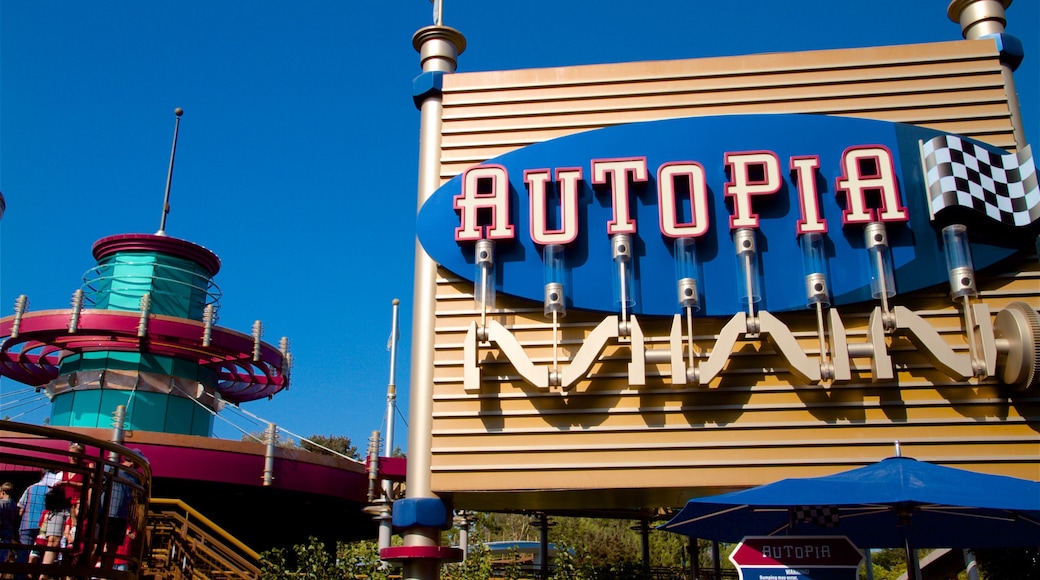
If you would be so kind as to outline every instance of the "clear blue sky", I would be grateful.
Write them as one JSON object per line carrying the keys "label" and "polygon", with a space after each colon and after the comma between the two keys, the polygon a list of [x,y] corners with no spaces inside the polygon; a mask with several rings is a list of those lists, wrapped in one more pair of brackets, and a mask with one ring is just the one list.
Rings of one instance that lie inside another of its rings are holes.
{"label": "clear blue sky", "polygon": [[[289,335],[296,362],[290,391],[243,407],[298,434],[346,434],[362,449],[371,431],[382,427],[389,359],[386,349],[393,297],[403,301],[399,402],[406,417],[419,116],[410,98],[411,81],[421,70],[410,36],[433,19],[428,0],[183,2],[3,0],[0,5],[0,186],[9,207],[0,227],[0,314],[10,314],[17,294],[28,294],[33,310],[66,308],[83,272],[94,265],[90,251],[93,241],[112,234],[157,231],[176,106],[184,109],[167,233],[202,244],[220,255],[224,265],[216,280],[224,293],[219,324],[247,333],[254,319],[263,319],[269,343]],[[465,34],[469,45],[459,62],[459,72],[958,40],[961,29],[946,17],[947,0],[829,0],[716,2],[683,0],[531,1],[444,0],[444,22]],[[1008,9],[1008,32],[1022,38],[1027,57],[1016,75],[1028,137],[1040,136],[1040,17],[1037,0],[1018,0]],[[41,409],[19,419],[40,422],[47,415]],[[22,387],[3,378],[0,389],[9,393]],[[397,445],[406,443],[404,424],[398,421]],[[236,432],[218,427],[218,434],[237,438]]]}

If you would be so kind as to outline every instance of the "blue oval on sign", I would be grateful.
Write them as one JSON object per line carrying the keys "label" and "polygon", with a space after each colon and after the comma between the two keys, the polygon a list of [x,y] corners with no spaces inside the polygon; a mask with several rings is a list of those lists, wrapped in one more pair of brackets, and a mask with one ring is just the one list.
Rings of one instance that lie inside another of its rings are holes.
{"label": "blue oval on sign", "polygon": [[[513,226],[511,239],[496,240],[496,285],[499,292],[541,302],[544,294],[542,248],[531,240],[530,194],[524,171],[547,170],[582,168],[582,177],[577,186],[577,235],[565,248],[565,292],[568,308],[616,312],[611,281],[615,270],[607,224],[618,220],[618,209],[609,184],[597,185],[592,166],[593,160],[646,158],[646,180],[629,182],[628,212],[636,227],[633,236],[636,314],[669,315],[680,311],[672,239],[662,234],[657,175],[661,165],[695,161],[704,171],[706,231],[696,238],[702,315],[722,316],[741,311],[737,259],[730,226],[735,197],[725,195],[734,178],[726,162],[726,154],[770,151],[780,163],[780,183],[776,193],[748,196],[751,212],[757,216],[757,239],[762,285],[760,308],[775,312],[806,309],[806,291],[797,226],[803,218],[799,183],[791,158],[817,157],[813,180],[821,219],[827,221],[824,248],[833,305],[871,300],[868,254],[864,242],[863,223],[843,224],[843,216],[853,208],[842,191],[847,150],[872,146],[890,152],[894,182],[909,220],[887,224],[898,293],[944,284],[948,278],[940,237],[930,220],[919,142],[946,134],[918,126],[851,118],[807,115],[750,115],[687,118],[614,126],[536,144],[490,160],[481,166],[499,166],[508,183],[499,190],[509,214],[495,216]],[[417,230],[421,244],[433,259],[463,279],[474,279],[474,242],[456,240],[456,229],[464,224],[455,200],[463,190],[464,173],[452,179],[434,193],[419,211]],[[1009,249],[974,241],[972,249],[976,269],[984,267],[1014,253]],[[689,195],[678,195],[677,220],[689,224],[696,213]],[[863,202],[880,214],[886,200],[867,189]],[[561,228],[559,208],[550,197],[548,229]],[[852,169],[868,177],[880,169],[868,165]],[[474,218],[488,221],[489,209],[475,211]],[[763,177],[752,173],[745,177],[750,184]],[[994,153],[1005,154],[998,148],[975,143]],[[474,197],[491,195],[485,191],[476,191]]]}

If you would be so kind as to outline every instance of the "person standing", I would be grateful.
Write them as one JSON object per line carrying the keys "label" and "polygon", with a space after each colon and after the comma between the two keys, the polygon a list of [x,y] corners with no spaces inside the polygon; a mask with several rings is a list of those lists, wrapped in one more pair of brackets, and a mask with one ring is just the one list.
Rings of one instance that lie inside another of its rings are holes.
{"label": "person standing", "polygon": [[118,559],[117,552],[126,540],[128,531],[132,522],[136,522],[138,500],[136,487],[140,484],[134,465],[133,459],[128,456],[122,456],[120,463],[120,467],[115,470],[105,469],[108,473],[112,474],[110,492],[110,496],[103,500],[103,505],[107,504],[106,522],[104,528],[104,533],[101,539],[103,543],[103,556],[101,565],[102,569],[113,569]]}
{"label": "person standing", "polygon": [[76,560],[80,559],[82,548],[82,537],[80,533],[80,505],[89,489],[85,485],[84,468],[93,469],[93,464],[86,461],[83,457],[84,448],[81,444],[73,442],[69,447],[69,468],[59,473],[54,488],[60,490],[64,498],[64,505],[68,506],[67,516],[64,522],[62,536],[69,551],[66,555],[70,555]]}
{"label": "person standing", "polygon": [[56,483],[46,494],[44,504],[47,516],[40,521],[41,536],[47,538],[47,548],[42,555],[42,563],[47,566],[57,561],[61,544],[65,531],[65,524],[70,515],[70,506],[63,488]]}
{"label": "person standing", "polygon": [[40,521],[45,508],[45,499],[50,487],[49,483],[54,481],[55,477],[47,472],[42,472],[40,481],[28,487],[23,493],[17,503],[18,512],[20,517],[20,523],[18,533],[20,547],[15,562],[23,564],[28,562],[30,553],[40,530]]}
{"label": "person standing", "polygon": [[0,564],[6,563],[12,552],[11,548],[3,545],[14,543],[20,520],[17,504],[10,499],[14,488],[13,484],[9,482],[5,482],[0,487]]}

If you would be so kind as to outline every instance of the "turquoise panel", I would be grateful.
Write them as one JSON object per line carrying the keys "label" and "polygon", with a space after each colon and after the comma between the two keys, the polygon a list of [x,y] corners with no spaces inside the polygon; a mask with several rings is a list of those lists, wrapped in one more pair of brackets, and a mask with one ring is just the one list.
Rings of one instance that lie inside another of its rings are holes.
{"label": "turquoise panel", "polygon": [[140,355],[141,367],[141,371],[165,375],[173,375],[195,380],[196,372],[190,370],[183,374],[179,374],[174,371],[177,361],[171,357],[146,353]]}
{"label": "turquoise panel", "polygon": [[211,369],[206,367],[198,367],[198,382],[199,382],[209,387],[214,388],[217,384],[217,373]]}
{"label": "turquoise panel", "polygon": [[189,260],[151,252],[120,252],[99,261],[95,286],[99,294],[93,298],[97,307],[116,310],[139,311],[141,296],[150,292],[152,313],[200,320],[207,300],[207,291],[210,281],[208,272]]}
{"label": "turquoise panel", "polygon": [[[118,406],[122,405],[131,409],[137,396],[134,392],[120,389],[100,389],[101,399],[99,413],[99,422],[98,427],[111,427],[113,424],[114,414]],[[135,428],[124,420],[124,428],[129,429]]]}
{"label": "turquoise panel", "polygon": [[74,400],[68,426],[87,427],[100,427],[107,428],[111,427],[111,419],[110,415],[105,414],[101,407],[101,399],[102,391],[98,389],[73,392]]}
{"label": "turquoise panel", "polygon": [[153,284],[154,288],[152,298],[153,312],[174,315],[197,320],[201,320],[206,300],[206,289],[209,283],[208,273],[187,260],[162,255],[159,265],[156,269],[156,279]]}
{"label": "turquoise panel", "polygon": [[126,352],[110,351],[103,353],[96,353],[107,355],[107,368],[123,370],[135,370],[140,366],[141,360],[141,354],[134,352]]}
{"label": "turquoise panel", "polygon": [[191,434],[199,436],[211,437],[213,433],[214,416],[208,409],[204,408],[200,405],[194,404],[194,414],[192,422],[192,430]]}
{"label": "turquoise panel", "polygon": [[111,256],[99,263],[99,278],[101,294],[94,300],[99,307],[113,310],[140,311],[140,298],[152,289],[152,280],[155,270],[156,255],[142,252],[130,254],[122,253]]}
{"label": "turquoise panel", "polygon": [[127,407],[125,429],[195,435],[208,437],[212,436],[213,418],[207,409],[186,398],[158,393],[149,393],[110,389],[94,389],[69,393],[55,397],[52,406],[50,423],[56,426],[91,427],[111,429],[114,410],[121,404]]}
{"label": "turquoise panel", "polygon": [[55,426],[70,426],[70,421],[72,417],[72,412],[75,396],[74,392],[56,396],[52,401],[50,419],[50,425]]}
{"label": "turquoise panel", "polygon": [[108,368],[124,370],[137,370],[140,362],[140,357],[138,353],[99,351],[95,352],[87,352],[80,355],[65,357],[59,367],[59,373],[63,375],[77,371],[98,370],[103,370]]}
{"label": "turquoise panel", "polygon": [[81,370],[100,370],[105,368],[106,360],[106,353],[102,352],[84,352],[86,353],[71,355],[63,358],[59,366],[59,373],[63,375],[69,373]]}
{"label": "turquoise panel", "polygon": [[[194,434],[192,424],[193,426],[194,412],[197,404],[190,400],[178,397],[171,397],[168,403],[165,419],[165,428],[162,430],[167,433]],[[209,433],[204,433],[204,435],[209,435]]]}
{"label": "turquoise panel", "polygon": [[[138,391],[134,393],[132,400],[127,403],[127,414],[126,429],[136,429],[159,432],[163,431],[168,395],[157,393],[142,392]],[[120,391],[106,391],[110,393],[120,393]],[[117,398],[112,397],[113,402]]]}

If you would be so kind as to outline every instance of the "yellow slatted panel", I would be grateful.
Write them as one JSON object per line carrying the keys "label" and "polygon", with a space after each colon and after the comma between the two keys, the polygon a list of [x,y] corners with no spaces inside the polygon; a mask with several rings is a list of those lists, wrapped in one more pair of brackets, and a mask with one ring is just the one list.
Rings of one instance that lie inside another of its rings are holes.
{"label": "yellow slatted panel", "polygon": [[[944,131],[990,129],[993,120],[1007,119],[1007,105],[1002,101],[974,103],[969,106],[959,103],[948,105],[930,104],[926,107],[907,109],[861,109],[856,111],[857,117],[929,126]],[[483,121],[473,123],[473,130],[459,132],[444,136],[443,141],[444,148],[452,150],[486,147],[501,147],[500,152],[505,152],[514,148],[564,136],[574,132],[574,128],[560,127],[529,129],[520,128],[512,129],[508,137],[486,130],[491,123]],[[771,109],[763,108],[764,112],[776,112]],[[969,129],[978,124],[983,124],[975,129]]]}
{"label": "yellow slatted panel", "polygon": [[[471,491],[541,489],[551,481],[551,487],[563,489],[643,489],[643,502],[762,483],[789,476],[809,476],[879,459],[891,453],[893,442],[899,440],[908,454],[925,459],[975,465],[988,472],[1040,479],[1036,462],[1040,449],[1035,420],[1040,412],[1040,397],[1033,395],[1010,404],[1006,389],[992,380],[982,384],[954,383],[931,367],[904,338],[891,340],[900,385],[870,383],[868,361],[855,361],[862,379],[828,389],[801,383],[782,369],[782,363],[767,346],[748,340],[721,377],[709,387],[671,386],[663,374],[650,371],[646,387],[630,387],[625,379],[625,352],[596,367],[596,381],[583,381],[566,397],[525,385],[505,363],[489,363],[480,395],[468,394],[461,389],[461,332],[454,325],[438,346],[434,417],[434,471],[436,486],[465,502]],[[1040,267],[1024,262],[1021,274],[992,276],[982,281],[980,292],[993,313],[1018,299],[1040,309]],[[901,297],[901,303],[922,314],[954,349],[967,350],[959,312],[940,290]],[[544,365],[550,360],[550,330],[530,304],[515,301],[502,305],[511,312],[510,319],[528,352]],[[815,354],[811,316],[784,315],[806,352]],[[581,314],[568,320],[570,340],[576,347],[598,318]],[[865,315],[850,312],[843,315],[851,343],[865,340]],[[697,341],[710,345],[724,320],[698,320]],[[440,292],[472,307],[466,283],[444,283]],[[497,500],[481,495],[482,506],[504,509],[518,497],[502,494]],[[652,322],[644,325],[648,335],[662,335],[664,324]],[[573,497],[548,494],[537,501],[573,502]]]}
{"label": "yellow slatted panel", "polygon": [[[568,67],[457,74],[445,78],[445,89],[454,92],[467,91],[488,94],[512,89],[597,84],[620,84],[636,82],[664,82],[693,77],[728,76],[749,76],[781,72],[787,73],[838,69],[853,70],[857,68],[911,66],[924,62],[940,63],[973,61],[995,56],[995,45],[991,40],[946,42],[851,49],[809,51],[798,53],[776,53],[695,59],[604,64]],[[493,97],[481,97],[485,101],[492,101]],[[606,87],[602,91],[610,91],[614,87]]]}
{"label": "yellow slatted panel", "polygon": [[[823,475],[890,456],[897,439],[909,455],[997,473],[1040,480],[1039,395],[1009,398],[1007,389],[993,381],[956,383],[935,370],[905,337],[889,340],[898,380],[873,385],[868,359],[853,359],[853,381],[828,388],[801,383],[766,342],[739,341],[725,370],[707,386],[671,385],[667,365],[648,364],[646,386],[627,384],[628,347],[609,345],[591,371],[566,396],[526,384],[502,354],[484,347],[480,353],[483,381],[479,395],[463,391],[463,347],[467,328],[481,317],[473,306],[472,285],[441,269],[438,281],[434,386],[433,481],[435,491],[454,496],[457,506],[483,509],[674,506],[691,496],[773,481],[782,477]],[[529,144],[614,124],[701,115],[792,112],[843,115],[916,124],[967,135],[1013,150],[1009,115],[993,42],[964,41],[896,47],[448,75],[444,78],[444,120],[442,132],[442,179],[448,179],[468,167]],[[511,330],[537,365],[551,364],[553,334],[539,304],[500,295],[492,318]],[[1016,300],[1040,309],[1040,266],[1023,258],[978,279],[983,298],[993,314]],[[921,314],[955,351],[968,352],[960,310],[951,303],[943,287],[897,297],[897,303]],[[572,358],[603,315],[571,311],[563,321],[559,354],[564,362]],[[781,315],[809,356],[819,354],[814,315],[808,312]],[[868,306],[840,310],[851,343],[866,341]],[[727,320],[697,319],[695,331],[702,358]],[[665,347],[671,320],[641,320],[651,346]]]}
{"label": "yellow slatted panel", "polygon": [[[544,115],[556,115],[568,122],[571,116],[578,118],[597,113],[607,113],[617,115],[667,109],[674,110],[756,105],[766,110],[778,107],[796,109],[806,107],[805,98],[807,90],[813,91],[817,103],[808,112],[855,110],[874,103],[886,104],[898,100],[904,109],[915,104],[952,105],[975,101],[991,102],[1003,93],[999,75],[911,80],[875,79],[847,85],[832,84],[785,86],[754,86],[711,91],[693,85],[684,93],[653,94],[640,96],[625,95],[562,101],[541,101],[480,105],[464,107],[446,106],[444,121],[475,119],[483,121],[508,118],[518,126],[534,126],[545,122]],[[452,127],[454,132],[468,127],[461,125]]]}
{"label": "yellow slatted panel", "polygon": [[990,41],[962,41],[906,46],[642,63],[449,75],[445,78],[442,175],[446,179],[471,166],[525,145],[614,124],[691,116],[763,113],[810,113],[861,117],[919,124],[974,137],[1008,149],[1014,146],[994,42]]}

